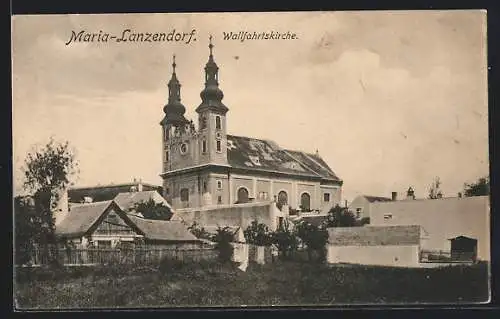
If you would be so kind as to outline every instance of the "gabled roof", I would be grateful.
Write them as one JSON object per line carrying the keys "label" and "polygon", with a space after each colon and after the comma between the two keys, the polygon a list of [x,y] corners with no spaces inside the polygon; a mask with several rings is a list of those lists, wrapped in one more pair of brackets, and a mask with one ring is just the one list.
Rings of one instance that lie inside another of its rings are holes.
{"label": "gabled roof", "polygon": [[138,187],[139,184],[141,184],[144,191],[155,190],[162,193],[162,187],[160,186],[150,184],[148,183],[136,182],[134,183],[111,184],[107,185],[99,185],[84,187],[73,187],[68,190],[69,201],[75,203],[79,203],[83,201],[84,197],[91,197],[94,202],[101,201],[105,201],[112,200],[120,193],[125,192],[129,192],[132,186]]}
{"label": "gabled roof", "polygon": [[373,196],[365,195],[361,195],[364,197],[371,203],[376,202],[385,202],[392,201],[392,199],[387,197]]}
{"label": "gabled roof", "polygon": [[285,173],[300,176],[339,181],[340,180],[326,163],[317,155],[308,154],[304,152],[287,150],[280,148],[276,143],[269,141],[241,136],[227,135],[228,144],[227,151],[229,165],[234,168],[239,168],[256,171]]}
{"label": "gabled roof", "polygon": [[374,226],[352,227],[340,227],[328,228],[328,232],[329,236],[328,243],[337,246],[370,246],[393,245],[418,245],[422,237],[421,232],[421,227],[418,225],[403,225],[399,226]]}
{"label": "gabled roof", "polygon": [[141,218],[135,215],[131,214],[126,214],[127,218],[129,218],[131,222],[135,224],[139,230],[143,233],[145,238],[150,240],[169,241],[178,241],[197,242],[199,241],[187,228],[182,222],[173,221],[153,220]]}
{"label": "gabled roof", "polygon": [[[220,226],[221,228],[225,228],[227,227],[227,229],[233,236],[233,241],[236,242],[246,242],[242,229],[240,226]],[[217,234],[217,230],[219,226],[209,225],[207,226],[203,226],[203,228],[207,233],[211,235],[215,235]]]}
{"label": "gabled roof", "polygon": [[152,199],[157,203],[161,203],[165,206],[169,207],[171,210],[171,207],[165,199],[156,191],[152,190],[152,191],[131,192],[127,192],[119,193],[114,199],[114,200],[122,210],[126,212],[134,208],[136,204],[142,202],[146,202]]}
{"label": "gabled roof", "polygon": [[116,204],[111,201],[104,201],[100,202],[81,204],[75,204],[71,205],[71,209],[68,214],[56,228],[55,233],[59,236],[67,236],[76,237],[84,235],[99,219],[106,210],[112,205],[116,206]]}

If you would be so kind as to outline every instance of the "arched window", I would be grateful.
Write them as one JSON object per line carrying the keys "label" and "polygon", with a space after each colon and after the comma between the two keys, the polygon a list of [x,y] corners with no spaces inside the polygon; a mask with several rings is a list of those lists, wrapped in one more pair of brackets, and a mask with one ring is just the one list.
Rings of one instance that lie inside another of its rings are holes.
{"label": "arched window", "polygon": [[203,115],[200,119],[200,129],[205,129],[207,127],[207,123],[205,115],[204,117]]}
{"label": "arched window", "polygon": [[216,129],[219,129],[220,131],[221,127],[221,120],[220,116],[216,116],[215,121],[216,119]]}
{"label": "arched window", "polygon": [[284,191],[280,191],[278,194],[278,204],[281,206],[286,205],[288,202],[288,196],[286,192]]}
{"label": "arched window", "polygon": [[188,188],[184,188],[180,190],[180,195],[182,203],[183,202],[188,202],[189,200],[189,190]]}
{"label": "arched window", "polygon": [[216,148],[217,152],[221,152],[221,142],[222,141],[218,140],[216,142]]}
{"label": "arched window", "polygon": [[207,142],[208,141],[204,140],[202,142],[202,153],[206,153],[207,151]]}
{"label": "arched window", "polygon": [[238,189],[237,196],[237,203],[247,203],[249,200],[249,194],[247,189],[243,187],[242,187]]}
{"label": "arched window", "polygon": [[310,195],[307,193],[303,193],[301,196],[301,209],[304,211],[309,211],[310,209]]}

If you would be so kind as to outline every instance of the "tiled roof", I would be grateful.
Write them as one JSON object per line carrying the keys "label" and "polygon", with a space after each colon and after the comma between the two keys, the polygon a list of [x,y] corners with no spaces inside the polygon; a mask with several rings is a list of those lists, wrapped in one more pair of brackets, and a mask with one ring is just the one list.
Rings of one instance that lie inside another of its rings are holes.
{"label": "tiled roof", "polygon": [[136,204],[142,202],[146,202],[152,199],[157,203],[164,203],[162,204],[170,208],[171,208],[167,201],[156,191],[152,191],[132,192],[127,192],[119,193],[114,199],[114,200],[122,210],[126,212],[134,208]]}
{"label": "tiled roof", "polygon": [[[126,192],[130,191],[131,187],[135,186],[137,187],[139,183],[126,183],[122,184],[99,185],[88,187],[79,187],[69,188],[68,193],[69,201],[75,203],[79,203],[83,201],[84,197],[91,197],[94,202],[101,201],[113,200],[119,193]],[[143,191],[156,190],[161,193],[163,187],[145,183],[142,183]]]}
{"label": "tiled roof", "polygon": [[301,220],[306,222],[314,226],[318,227],[324,223],[328,218],[328,216],[324,215],[320,215],[322,216],[304,216],[300,218]]}
{"label": "tiled roof", "polygon": [[383,202],[392,201],[392,199],[387,197],[373,196],[363,195],[370,203],[377,202]]}
{"label": "tiled roof", "polygon": [[144,237],[151,240],[170,241],[199,241],[187,228],[182,222],[173,221],[153,220],[141,218],[131,214],[125,215],[144,233]]}
{"label": "tiled roof", "polygon": [[319,156],[297,151],[284,150],[274,143],[270,141],[231,135],[227,135],[228,145],[227,151],[229,164],[233,167],[267,172],[278,172],[302,176],[321,178],[327,179],[340,180]]}
{"label": "tiled roof", "polygon": [[83,204],[77,204],[71,205],[71,209],[66,216],[56,228],[56,235],[63,236],[83,236],[89,229],[101,216],[111,204],[113,201],[103,201],[101,202]]}
{"label": "tiled roof", "polygon": [[375,226],[353,227],[340,227],[328,228],[329,239],[328,240],[329,244],[337,246],[370,246],[393,245],[417,245],[420,243],[421,235],[421,227],[417,225],[399,226]]}

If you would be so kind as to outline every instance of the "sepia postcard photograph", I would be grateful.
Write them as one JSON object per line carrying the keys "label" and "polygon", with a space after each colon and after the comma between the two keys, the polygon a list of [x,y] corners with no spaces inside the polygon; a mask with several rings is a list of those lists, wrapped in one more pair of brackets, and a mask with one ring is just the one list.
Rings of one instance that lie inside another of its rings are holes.
{"label": "sepia postcard photograph", "polygon": [[11,18],[12,67],[13,201],[13,300],[15,311],[235,307],[336,307],[348,305],[473,305],[490,303],[490,196],[488,122],[487,12],[483,10],[373,11],[15,15]]}

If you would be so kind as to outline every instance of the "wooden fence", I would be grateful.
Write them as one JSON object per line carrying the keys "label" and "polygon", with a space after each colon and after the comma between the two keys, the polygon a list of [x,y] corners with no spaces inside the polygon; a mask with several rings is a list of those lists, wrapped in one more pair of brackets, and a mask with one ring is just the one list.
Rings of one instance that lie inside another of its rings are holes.
{"label": "wooden fence", "polygon": [[465,253],[467,252],[459,253],[453,252],[453,255],[450,251],[446,251],[438,250],[440,251],[425,250],[420,251],[420,261],[424,263],[428,262],[429,263],[441,263],[439,262],[448,263],[467,263],[475,261],[475,255],[471,253]]}
{"label": "wooden fence", "polygon": [[118,249],[110,248],[82,248],[60,249],[50,249],[48,254],[44,253],[42,249],[38,248],[33,249],[30,253],[31,257],[31,265],[35,266],[48,264],[50,260],[56,260],[62,265],[94,265],[117,264],[151,265],[158,264],[164,258],[168,258],[174,260],[189,262],[197,262],[205,260],[212,260],[217,258],[217,251],[211,248],[149,248],[122,248]]}

